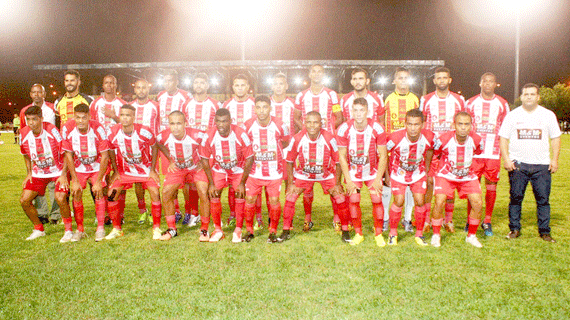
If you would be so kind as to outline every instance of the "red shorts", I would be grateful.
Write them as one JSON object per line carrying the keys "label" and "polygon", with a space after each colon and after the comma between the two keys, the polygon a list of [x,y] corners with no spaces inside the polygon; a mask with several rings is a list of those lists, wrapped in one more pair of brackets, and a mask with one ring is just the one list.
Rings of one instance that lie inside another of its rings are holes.
{"label": "red shorts", "polygon": [[204,170],[200,170],[194,174],[194,182],[195,182],[199,181],[208,183],[208,180]]}
{"label": "red shorts", "polygon": [[401,195],[405,194],[406,188],[409,186],[412,193],[421,194],[426,194],[427,182],[427,176],[423,176],[422,178],[415,182],[407,184],[405,183],[401,183],[392,179],[390,180],[392,194],[397,195]]}
{"label": "red shorts", "polygon": [[215,171],[212,171],[213,178],[214,182],[214,185],[216,189],[220,190],[231,185],[235,189],[237,189],[241,181],[243,173],[235,174],[220,173]]}
{"label": "red shorts", "polygon": [[435,177],[434,188],[434,194],[445,194],[449,199],[454,197],[455,188],[458,192],[459,198],[463,199],[467,198],[467,194],[481,194],[481,189],[480,184],[478,180],[464,181],[461,182],[457,181],[451,181],[439,176]]}
{"label": "red shorts", "polygon": [[25,186],[24,185],[24,190],[30,190],[38,193],[39,196],[44,196],[46,187],[50,182],[56,182],[55,187],[55,192],[63,193],[67,193],[69,191],[67,190],[61,189],[59,185],[56,181],[59,177],[48,178],[44,178],[32,177],[31,182],[29,179],[27,182]]}
{"label": "red shorts", "polygon": [[439,159],[435,157],[433,157],[431,162],[428,174],[429,177],[434,177],[436,176],[439,164]]}
{"label": "red shorts", "polygon": [[149,187],[153,187],[160,188],[159,184],[153,179],[149,177],[141,177],[131,176],[123,174],[120,174],[120,178],[118,179],[111,185],[111,189],[117,189],[121,187],[126,190],[132,188],[133,183],[141,183],[143,188],[148,189]]}
{"label": "red shorts", "polygon": [[305,191],[310,190],[312,190],[314,184],[316,183],[320,183],[322,188],[324,192],[324,194],[328,194],[330,189],[334,188],[336,184],[335,182],[335,178],[334,177],[327,180],[313,181],[298,179],[295,180],[295,186],[299,188],[305,189]]}
{"label": "red shorts", "polygon": [[473,161],[471,167],[472,172],[476,174],[480,179],[484,175],[486,179],[490,181],[495,183],[499,181],[500,172],[501,168],[501,163],[500,159],[477,158],[473,158]]}
{"label": "red shorts", "polygon": [[179,170],[173,173],[169,172],[165,175],[164,181],[164,185],[179,185],[182,187],[186,184],[194,183],[194,179],[196,172],[195,170],[189,170],[185,169],[183,170]]}
{"label": "red shorts", "polygon": [[361,189],[365,183],[365,185],[368,187],[369,191],[372,186],[372,182],[373,184],[374,179],[370,179],[372,180],[360,181],[353,181],[353,182],[357,188]]}
{"label": "red shorts", "polygon": [[164,176],[165,175],[169,172],[167,170],[170,164],[170,163],[167,157],[161,152],[159,152],[159,159],[156,160],[161,162],[160,163],[161,172]]}
{"label": "red shorts", "polygon": [[269,197],[279,197],[281,192],[282,180],[266,180],[255,178],[249,177],[246,183],[246,196],[255,196],[261,194],[262,189],[264,186],[266,190]]}
{"label": "red shorts", "polygon": [[[88,182],[92,185],[96,182],[99,172],[88,173],[84,173],[76,172],[77,177],[82,188],[83,189],[85,189],[87,185],[87,181]],[[105,177],[104,176],[101,182],[102,186],[105,187],[106,185]]]}

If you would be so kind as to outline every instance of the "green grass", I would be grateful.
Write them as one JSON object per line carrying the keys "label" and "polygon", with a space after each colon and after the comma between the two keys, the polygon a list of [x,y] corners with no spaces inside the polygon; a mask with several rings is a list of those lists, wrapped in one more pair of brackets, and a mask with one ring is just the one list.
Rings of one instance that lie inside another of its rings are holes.
{"label": "green grass", "polygon": [[[373,240],[370,206],[366,196],[364,202],[365,241],[357,247],[346,246],[332,229],[330,201],[316,187],[313,218],[316,224],[313,231],[302,234],[302,203],[298,200],[294,239],[281,244],[266,244],[267,230],[262,230],[250,244],[231,244],[231,230],[226,230],[227,238],[216,244],[199,243],[197,228],[179,227],[180,236],[166,243],[151,240],[152,233],[150,225],[140,226],[136,223],[138,212],[133,192],[128,192],[125,237],[111,241],[94,242],[93,207],[92,201],[85,197],[88,239],[78,243],[59,244],[64,226],[45,225],[47,236],[30,242],[24,241],[33,229],[18,203],[25,171],[24,163],[11,134],[1,134],[6,144],[0,146],[1,215],[0,226],[0,319],[264,319],[365,319],[391,318],[402,319],[516,319],[564,319],[570,317],[570,238],[568,210],[570,174],[569,137],[563,136],[560,170],[553,178],[552,197],[552,234],[559,243],[545,243],[537,237],[535,206],[530,187],[523,208],[522,237],[511,242],[503,239],[508,230],[508,179],[504,171],[501,176],[493,224],[496,236],[489,238],[478,232],[484,248],[478,249],[464,243],[464,233],[443,234],[442,248],[417,247],[412,236],[401,231],[398,247],[377,248]],[[465,202],[457,201],[455,216],[456,225],[461,226],[465,220]]]}

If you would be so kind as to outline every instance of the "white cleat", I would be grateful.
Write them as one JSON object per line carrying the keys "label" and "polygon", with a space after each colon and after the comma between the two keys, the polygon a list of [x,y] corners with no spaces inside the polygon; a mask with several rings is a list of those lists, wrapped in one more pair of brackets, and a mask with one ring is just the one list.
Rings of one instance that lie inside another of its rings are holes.
{"label": "white cleat", "polygon": [[81,240],[82,239],[87,238],[87,234],[85,232],[81,232],[77,230],[76,230],[72,237],[71,242],[77,242]]}
{"label": "white cleat", "polygon": [[433,234],[431,240],[431,245],[435,247],[439,247],[442,245],[440,244],[441,236],[438,234]]}
{"label": "white cleat", "polygon": [[224,238],[224,233],[221,231],[214,231],[209,240],[209,242],[217,242]]}
{"label": "white cleat", "polygon": [[31,235],[25,239],[25,240],[29,241],[46,235],[44,231],[36,230],[34,229]]}
{"label": "white cleat", "polygon": [[239,233],[234,232],[232,238],[232,242],[235,243],[241,243],[242,241],[241,233],[237,234]]}
{"label": "white cleat", "polygon": [[160,239],[162,235],[162,231],[158,228],[154,228],[153,231],[153,240],[160,240]]}
{"label": "white cleat", "polygon": [[468,235],[465,240],[468,243],[474,246],[475,247],[480,248],[484,247],[482,245],[477,238],[476,235]]}
{"label": "white cleat", "polygon": [[202,218],[198,215],[194,216],[195,215],[192,215],[188,224],[188,227],[193,227],[197,225],[197,224],[201,219]]}
{"label": "white cleat", "polygon": [[59,242],[62,243],[71,242],[71,241],[73,237],[73,232],[71,231],[65,231],[64,234],[65,235],[61,238]]}
{"label": "white cleat", "polygon": [[99,242],[105,239],[105,231],[104,229],[100,229],[95,232],[95,241],[98,242]]}

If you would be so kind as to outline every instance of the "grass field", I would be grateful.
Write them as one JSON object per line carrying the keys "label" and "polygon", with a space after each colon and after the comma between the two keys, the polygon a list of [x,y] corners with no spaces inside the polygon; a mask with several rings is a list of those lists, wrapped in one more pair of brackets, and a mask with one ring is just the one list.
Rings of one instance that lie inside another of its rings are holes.
{"label": "grass field", "polygon": [[[520,239],[508,241],[503,238],[508,231],[508,177],[502,171],[493,223],[495,236],[487,238],[479,231],[479,238],[485,247],[478,249],[464,243],[465,233],[442,234],[442,248],[417,247],[411,234],[400,233],[399,246],[379,248],[374,244],[369,202],[364,201],[365,242],[356,247],[345,245],[331,227],[332,212],[328,198],[323,197],[319,187],[315,191],[314,214],[315,228],[310,233],[302,233],[302,203],[298,200],[294,239],[281,244],[266,244],[267,230],[261,230],[250,244],[231,244],[231,230],[226,230],[227,238],[216,244],[198,243],[198,228],[180,227],[178,237],[166,243],[151,240],[151,227],[136,224],[138,213],[133,192],[128,193],[124,238],[94,243],[93,202],[86,198],[86,230],[91,238],[77,243],[59,244],[64,226],[45,225],[47,236],[30,242],[23,240],[32,232],[32,225],[25,216],[18,201],[25,172],[24,164],[11,134],[4,133],[0,138],[7,143],[0,146],[0,207],[0,319],[350,319],[378,319],[387,317],[401,319],[570,319],[570,219],[568,213],[570,174],[570,136],[563,137],[559,172],[554,175],[552,193],[552,234],[559,243],[546,243],[538,238],[534,200],[529,187],[523,209],[523,230]],[[455,225],[463,225],[466,216],[464,201],[458,201],[455,213]]]}

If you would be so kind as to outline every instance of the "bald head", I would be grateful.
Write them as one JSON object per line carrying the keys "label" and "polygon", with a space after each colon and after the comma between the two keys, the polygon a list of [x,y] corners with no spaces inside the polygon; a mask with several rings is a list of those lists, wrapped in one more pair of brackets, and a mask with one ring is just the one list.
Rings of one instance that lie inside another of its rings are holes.
{"label": "bald head", "polygon": [[30,96],[34,105],[42,107],[41,106],[43,105],[45,98],[45,89],[43,85],[39,84],[35,84],[31,87]]}

